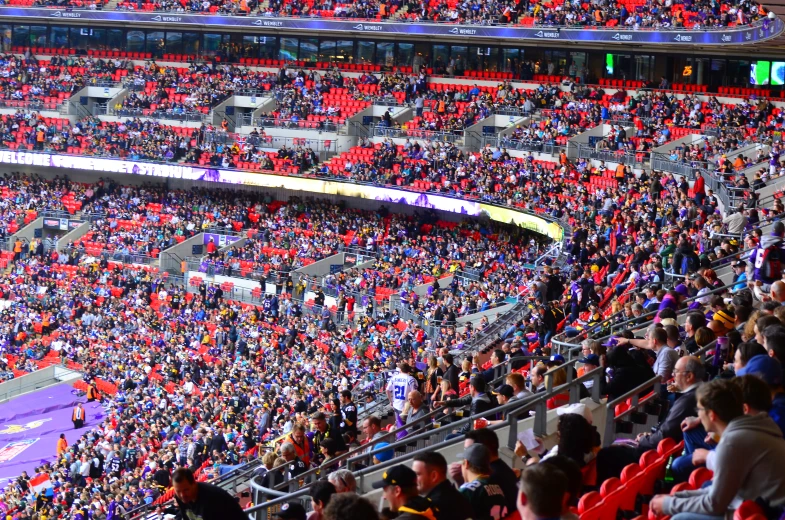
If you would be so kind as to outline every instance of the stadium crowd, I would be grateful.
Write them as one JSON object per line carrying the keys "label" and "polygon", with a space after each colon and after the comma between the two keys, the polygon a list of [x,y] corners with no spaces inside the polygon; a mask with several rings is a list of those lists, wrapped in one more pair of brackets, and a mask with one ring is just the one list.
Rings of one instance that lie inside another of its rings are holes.
{"label": "stadium crowd", "polygon": [[763,8],[750,2],[711,3],[707,1],[695,2],[689,5],[663,6],[649,0],[642,2],[623,1],[595,4],[560,2],[553,4],[542,2],[519,3],[508,1],[485,2],[475,5],[465,5],[457,3],[431,3],[412,0],[404,2],[376,0],[359,5],[334,2],[330,0],[277,0],[264,4],[254,0],[239,2],[215,1],[211,2],[158,0],[154,2],[120,2],[116,8],[122,10],[149,10],[173,12],[215,13],[227,15],[288,16],[360,19],[423,21],[486,25],[509,24],[559,26],[623,27],[636,30],[678,28],[697,29],[751,24],[766,14]]}
{"label": "stadium crowd", "polygon": [[[785,451],[782,436],[785,399],[782,387],[785,335],[782,203],[760,208],[754,196],[721,214],[716,196],[698,180],[693,186],[670,175],[559,157],[552,162],[488,147],[470,154],[451,144],[386,141],[367,144],[316,169],[318,175],[402,186],[526,209],[559,220],[571,228],[563,249],[568,264],[528,270],[548,245],[533,233],[480,222],[447,223],[426,212],[413,217],[351,210],[326,202],[294,198],[283,205],[261,195],[223,190],[174,191],[155,186],[130,187],[105,180],[93,185],[7,174],[0,182],[3,236],[42,209],[92,214],[90,234],[58,252],[50,242],[15,243],[0,278],[2,298],[13,303],[2,312],[0,373],[4,379],[57,362],[85,371],[82,387],[104,404],[107,417],[80,438],[67,441],[55,462],[34,469],[50,475],[54,490],[35,496],[25,474],[6,488],[1,501],[11,519],[119,515],[166,495],[174,468],[187,467],[204,479],[263,455],[266,471],[294,461],[298,472],[324,463],[325,473],[336,468],[329,459],[379,432],[379,418],[369,418],[359,439],[354,387],[396,371],[416,374],[406,410],[465,404],[494,420],[493,405],[529,394],[544,388],[543,373],[563,357],[509,376],[492,399],[487,387],[495,366],[521,354],[550,354],[549,342],[557,332],[582,339],[588,329],[597,337],[613,322],[648,328],[645,340],[625,331],[603,345],[589,338],[582,343],[582,369],[607,368],[600,381],[601,394],[616,398],[656,375],[669,384],[662,394],[681,394],[652,433],[637,436],[635,445],[603,448],[584,408],[561,416],[557,447],[547,451],[516,446],[516,456],[535,466],[523,472],[523,492],[549,485],[556,504],[536,512],[554,518],[577,506],[581,485],[598,486],[666,438],[686,443],[667,471],[674,481],[687,480],[696,465],[714,470],[714,483],[696,494],[653,497],[652,513],[723,515],[734,497],[763,500],[775,512],[782,512],[785,482],[770,465]],[[543,88],[525,95],[503,84],[495,95],[518,108],[536,100],[553,109],[537,128],[516,128],[513,141],[545,141],[601,123],[612,111],[635,123],[637,143],[618,124],[598,148],[633,151],[671,140],[671,128],[718,127],[721,137],[677,153],[677,161],[712,160],[731,183],[737,171],[769,159],[768,179],[780,174],[779,148],[731,163],[725,156],[748,142],[764,142],[781,124],[781,116],[769,103],[726,106],[717,101],[675,100],[657,92],[613,101]],[[197,159],[192,150],[206,145],[212,127],[183,131],[140,119],[110,124],[91,119],[63,128],[34,114],[5,115],[3,125],[35,136],[32,145],[91,148],[102,154],[162,160]],[[155,270],[126,263],[129,255],[151,256],[199,232],[224,230],[248,237],[240,247],[208,245],[199,270],[258,276],[261,288],[256,306],[233,300],[224,287],[193,279],[192,292]],[[499,462],[496,434],[482,428],[469,431],[460,469],[448,473],[459,484],[463,515],[538,508],[542,502],[520,503],[510,468]],[[455,327],[456,318],[487,309],[511,296],[530,298],[532,311],[503,334],[488,366],[471,354],[456,361],[448,352],[472,337],[473,330]],[[345,248],[375,257],[372,267],[350,269],[297,288],[289,278],[272,294],[263,294],[269,272],[287,272]],[[321,79],[302,74],[279,83],[279,119],[322,115]],[[391,509],[428,510],[416,496],[433,490],[402,467],[382,484]],[[493,96],[470,92],[463,102],[448,90],[434,106],[464,103],[491,103]],[[421,99],[404,77],[381,82],[379,89]],[[428,454],[416,462],[447,477],[446,462]],[[567,484],[569,476],[592,463],[598,479]],[[500,495],[495,501],[474,492],[482,479]],[[693,356],[718,338],[711,363]],[[156,92],[169,87],[178,75],[162,70]],[[730,263],[733,279],[724,285],[715,272]],[[423,323],[443,324],[439,337],[429,337]],[[383,306],[392,293],[400,297],[401,311]],[[264,477],[273,484],[297,471]],[[334,310],[326,306],[326,291],[337,297]],[[429,284],[425,296],[417,296],[412,286]],[[329,490],[313,503],[333,501]],[[720,440],[706,441],[707,433],[722,433]],[[689,309],[683,328],[675,319]],[[446,288],[438,280],[457,274]],[[406,487],[403,499],[389,491]],[[212,155],[235,154],[211,147]],[[404,309],[417,319],[401,319]]]}
{"label": "stadium crowd", "polygon": [[[29,178],[17,174],[3,178],[5,211],[21,216],[52,199],[79,205],[83,214],[95,216],[89,237],[56,251],[56,243],[34,240],[15,251],[1,284],[4,299],[14,303],[3,312],[16,318],[5,325],[2,364],[4,378],[59,362],[86,372],[84,385],[90,396],[100,395],[108,417],[66,448],[47,470],[68,506],[63,515],[94,499],[103,500],[102,513],[113,503],[126,511],[157,498],[168,482],[161,470],[183,462],[194,469],[204,466],[205,479],[218,474],[221,466],[232,466],[245,461],[259,444],[286,432],[317,411],[337,411],[333,392],[352,388],[370,372],[377,374],[425,347],[453,347],[463,338],[453,333],[428,339],[414,322],[406,322],[384,308],[367,314],[348,310],[346,318],[334,320],[309,302],[293,300],[290,293],[265,296],[254,306],[229,300],[218,285],[200,283],[192,293],[167,281],[167,275],[154,268],[134,267],[115,255],[119,248],[144,244],[145,253],[154,245],[169,246],[172,238],[202,231],[262,229],[254,241],[268,246],[300,236],[294,257],[300,262],[310,250],[325,254],[341,243],[358,245],[373,236],[390,255],[402,247],[400,254],[436,223],[388,215],[397,233],[390,235],[375,226],[374,214],[347,211],[322,202],[293,200],[286,204],[229,191],[172,191],[153,186],[121,186],[105,179],[94,185]],[[3,502],[9,511],[26,505],[21,480],[6,490]],[[458,233],[450,241],[455,250],[473,239]],[[109,479],[101,490],[92,490],[88,484],[105,474]],[[43,509],[62,508],[64,502],[56,499]],[[219,252],[208,247],[208,257],[219,259]],[[493,240],[501,243],[513,238],[503,234]],[[488,233],[478,226],[474,234]]]}

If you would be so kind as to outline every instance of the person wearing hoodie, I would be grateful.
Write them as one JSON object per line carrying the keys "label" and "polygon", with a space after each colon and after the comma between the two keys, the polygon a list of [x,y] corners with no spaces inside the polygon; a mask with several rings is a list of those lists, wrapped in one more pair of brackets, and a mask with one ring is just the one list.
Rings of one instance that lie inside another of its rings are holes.
{"label": "person wearing hoodie", "polygon": [[383,495],[393,512],[398,513],[397,520],[436,520],[436,514],[430,500],[418,495],[417,476],[413,470],[403,465],[397,465],[384,472],[381,480],[373,483],[373,489],[383,489]]}
{"label": "person wearing hoodie", "polygon": [[672,496],[666,495],[657,495],[650,501],[650,508],[657,515],[670,515],[673,520],[701,520],[724,517],[732,503],[761,499],[774,509],[785,507],[785,472],[780,468],[785,457],[785,444],[780,429],[766,413],[744,416],[743,395],[740,385],[734,380],[717,379],[700,387],[697,396],[697,407],[699,418],[706,431],[720,437],[716,450],[713,481],[710,486],[696,490],[678,492]]}

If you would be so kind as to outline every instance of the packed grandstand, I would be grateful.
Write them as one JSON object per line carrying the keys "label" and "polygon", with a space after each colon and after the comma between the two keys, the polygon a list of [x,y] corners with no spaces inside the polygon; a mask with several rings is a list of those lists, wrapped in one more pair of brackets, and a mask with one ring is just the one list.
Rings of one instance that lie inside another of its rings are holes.
{"label": "packed grandstand", "polygon": [[[83,47],[72,31],[60,45],[55,24],[43,41],[0,26],[0,247],[0,509],[8,520],[306,519],[508,520],[653,518],[762,520],[785,518],[785,381],[785,254],[783,125],[785,62],[748,62],[743,88],[729,70],[690,61],[678,73],[617,75],[611,61],[510,58],[484,50],[430,56],[380,57],[386,42],[375,42],[375,59],[338,60],[340,40],[322,61],[304,40],[269,54],[263,41],[222,38],[209,55],[148,38],[141,51],[129,43]],[[775,28],[776,15],[754,2],[370,1],[347,4],[324,0],[168,1],[9,0],[20,11],[44,6],[63,19],[84,12],[199,14],[255,18],[344,19],[391,23],[602,30],[703,32]]]}

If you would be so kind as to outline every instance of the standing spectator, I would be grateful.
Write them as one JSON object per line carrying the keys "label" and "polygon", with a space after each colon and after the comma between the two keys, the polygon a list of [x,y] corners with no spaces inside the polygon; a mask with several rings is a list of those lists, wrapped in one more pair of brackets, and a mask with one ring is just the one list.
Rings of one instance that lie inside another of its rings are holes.
{"label": "standing spectator", "polygon": [[357,431],[357,409],[352,400],[352,394],[350,390],[342,390],[341,396],[342,433],[352,432],[356,437]]}
{"label": "standing spectator", "polygon": [[411,367],[406,363],[401,363],[399,367],[399,372],[390,378],[386,390],[387,396],[398,417],[402,417],[407,406],[407,398],[411,391],[418,390],[419,385],[417,381],[411,374]]}

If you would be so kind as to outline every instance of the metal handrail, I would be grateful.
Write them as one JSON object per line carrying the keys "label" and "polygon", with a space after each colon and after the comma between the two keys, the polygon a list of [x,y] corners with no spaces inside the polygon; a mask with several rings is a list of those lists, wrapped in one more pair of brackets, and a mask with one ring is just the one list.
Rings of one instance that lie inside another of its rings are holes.
{"label": "metal handrail", "polygon": [[[262,458],[258,457],[252,460],[247,463],[240,466],[236,467],[225,473],[207,481],[208,483],[220,486],[221,483],[225,483],[235,478],[243,478],[257,469],[262,463]],[[141,517],[150,511],[159,507],[163,507],[174,502],[174,498],[162,503],[152,502],[148,504],[144,504],[126,513],[125,518],[135,520]],[[269,450],[270,448],[258,445],[258,450],[266,449]],[[272,469],[281,469],[284,465]]]}
{"label": "metal handrail", "polygon": [[[449,424],[435,429],[428,433],[412,436],[408,436],[401,440],[384,447],[380,449],[378,448],[356,457],[352,458],[347,461],[347,466],[350,470],[354,464],[363,463],[363,460],[371,459],[375,455],[394,448],[404,446],[424,437],[423,436],[454,429],[459,426],[470,424],[473,420],[496,414],[517,408],[537,397],[537,393],[533,395],[520,400],[513,401],[509,403]],[[566,387],[570,386],[575,380],[572,379],[573,371],[566,369],[573,366],[577,362],[577,358],[562,365],[553,367],[546,372],[543,376],[545,380],[545,395],[549,398],[560,393]],[[565,370],[567,377],[567,382],[553,389],[553,377],[549,377],[561,370]],[[591,378],[585,378],[585,374],[580,381],[586,381]],[[596,370],[591,373],[600,373]]]}
{"label": "metal handrail", "polygon": [[[545,393],[524,399],[511,402],[483,413],[465,418],[461,421],[437,428],[429,432],[410,437],[384,447],[384,451],[422,440],[435,434],[445,434],[450,431],[456,426],[465,423],[470,423],[491,414],[505,412],[505,424],[491,425],[489,429],[496,430],[508,425],[510,429],[507,441],[507,447],[513,448],[517,435],[517,423],[520,418],[528,417],[531,410],[536,410],[534,427],[535,433],[542,434],[546,433],[547,419],[547,401],[554,396],[562,393],[566,390],[570,392],[570,403],[577,402],[578,389],[584,382],[593,381],[591,398],[596,402],[600,402],[599,386],[599,378],[604,375],[604,369],[598,368],[554,389],[552,393]],[[288,501],[308,496],[309,488],[304,488],[292,493],[278,495],[277,491],[264,488],[252,480],[251,487],[263,496],[271,491],[270,495],[279,497],[245,510],[247,514],[259,513],[264,514],[274,508]],[[381,464],[370,466],[357,472],[356,476],[362,479],[365,474],[405,462],[408,458],[396,457],[392,460]],[[463,442],[463,435],[428,446],[431,451],[457,443]]]}
{"label": "metal handrail", "polygon": [[[423,416],[409,424],[386,432],[378,438],[368,443],[374,444],[386,441],[391,438],[396,438],[397,434],[405,432],[409,429],[418,424],[427,422],[444,410],[436,409]],[[349,459],[362,452],[368,450],[369,446],[366,444],[353,449],[341,455],[330,460],[330,465],[338,464]],[[308,479],[309,477],[318,475],[323,468],[316,467],[298,475],[297,479]],[[279,490],[289,484],[286,482],[273,488]]]}
{"label": "metal handrail", "polygon": [[[652,318],[658,314],[659,310],[655,310],[641,315],[641,316],[633,318],[617,323],[612,323],[613,318],[622,314],[624,310],[601,320],[600,324],[581,330],[577,336],[568,339],[574,340],[608,326],[611,333],[614,328],[627,328],[642,324],[638,323],[640,320],[649,321],[645,318]],[[721,293],[730,290],[733,284],[719,287],[700,295],[693,296],[685,299],[683,303],[693,302],[708,295]],[[563,341],[554,337],[551,341],[555,345],[568,347],[568,351],[574,350],[580,345],[573,342]],[[686,308],[678,311],[677,314],[690,310]],[[559,351],[561,354],[561,347]]]}

